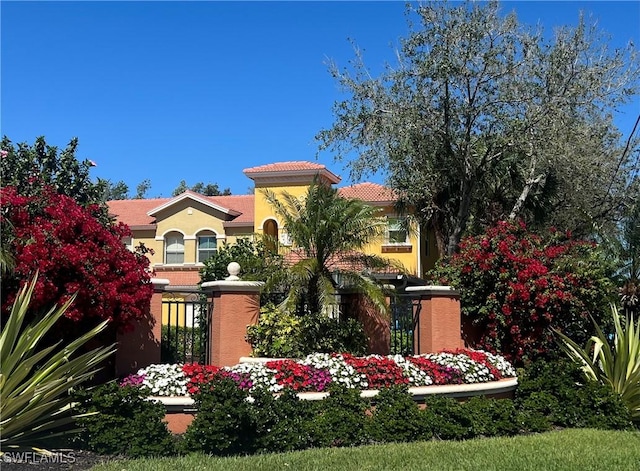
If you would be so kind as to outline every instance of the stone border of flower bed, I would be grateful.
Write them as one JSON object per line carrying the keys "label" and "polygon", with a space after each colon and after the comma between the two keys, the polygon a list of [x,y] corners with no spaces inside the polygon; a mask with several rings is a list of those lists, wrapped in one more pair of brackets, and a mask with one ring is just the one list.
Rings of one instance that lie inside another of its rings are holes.
{"label": "stone border of flower bed", "polygon": [[[430,395],[440,395],[448,397],[462,398],[482,395],[493,396],[509,395],[516,389],[518,383],[517,378],[504,378],[500,380],[480,383],[449,385],[436,385],[416,387],[409,387],[408,390],[413,396],[415,401],[419,401]],[[158,401],[165,405],[167,412],[196,412],[195,403],[191,397],[185,396],[149,396],[148,399]],[[296,395],[301,399],[306,400],[321,400],[329,396],[329,392],[301,392]],[[379,389],[361,390],[361,396],[367,398],[373,398],[379,393]]]}

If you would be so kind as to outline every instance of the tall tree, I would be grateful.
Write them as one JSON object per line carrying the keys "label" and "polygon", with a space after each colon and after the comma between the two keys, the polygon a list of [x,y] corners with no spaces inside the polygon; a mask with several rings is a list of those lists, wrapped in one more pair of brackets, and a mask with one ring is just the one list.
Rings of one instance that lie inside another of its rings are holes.
{"label": "tall tree", "polygon": [[121,180],[115,183],[110,180],[105,180],[99,179],[99,181],[102,181],[105,187],[103,199],[104,201],[117,200],[121,200],[128,199],[129,190],[128,186],[125,182]]}
{"label": "tall tree", "polygon": [[610,51],[601,32],[581,18],[577,27],[557,29],[553,40],[546,40],[541,29],[533,30],[520,25],[514,13],[502,15],[497,2],[432,2],[409,8],[410,18],[417,17],[420,27],[411,29],[397,53],[398,65],[388,67],[377,77],[372,76],[358,48],[351,68],[341,69],[332,63],[329,70],[348,96],[334,105],[335,123],[317,134],[321,150],[331,149],[339,160],[358,154],[349,164],[353,178],[385,168],[389,185],[402,195],[402,202],[413,207],[422,226],[433,229],[441,255],[454,253],[474,214],[478,223],[488,210],[496,212],[494,218],[537,217],[547,224],[556,220],[568,229],[582,229],[583,221],[605,225],[615,220],[629,195],[629,176],[639,163],[631,158],[634,152],[624,152],[619,133],[611,121],[614,110],[638,93],[640,64],[634,46]]}
{"label": "tall tree", "polygon": [[305,300],[311,313],[321,313],[326,306],[332,303],[338,287],[343,285],[362,293],[384,312],[388,309],[381,287],[365,274],[367,269],[386,267],[390,265],[389,261],[360,252],[366,245],[382,235],[387,222],[378,216],[379,209],[368,205],[360,200],[341,198],[335,188],[316,182],[310,186],[305,197],[299,198],[286,192],[278,195],[269,190],[261,190],[282,221],[300,260],[290,268],[287,283],[291,288],[286,302],[290,308],[296,307],[301,300]]}
{"label": "tall tree", "polygon": [[2,172],[2,187],[13,186],[20,189],[20,194],[27,196],[33,196],[41,193],[44,186],[53,187],[58,194],[69,196],[78,203],[84,206],[103,203],[103,196],[105,189],[105,180],[92,181],[89,174],[92,167],[97,165],[90,159],[78,160],[76,155],[78,143],[77,137],[72,139],[64,150],[60,151],[57,147],[48,145],[44,137],[38,137],[32,145],[25,143],[14,145],[8,137],[4,136],[1,143],[2,158],[0,160],[0,168]]}
{"label": "tall tree", "polygon": [[185,180],[182,180],[172,193],[172,196],[177,196],[185,191],[190,190],[194,192],[202,194],[206,196],[226,196],[231,195],[231,190],[228,188],[226,188],[221,192],[217,183],[207,183],[206,186],[203,182],[199,182],[190,187],[187,184]]}
{"label": "tall tree", "polygon": [[145,179],[139,183],[136,188],[136,194],[133,199],[144,199],[146,196],[146,194],[151,187],[151,182],[149,179]]}

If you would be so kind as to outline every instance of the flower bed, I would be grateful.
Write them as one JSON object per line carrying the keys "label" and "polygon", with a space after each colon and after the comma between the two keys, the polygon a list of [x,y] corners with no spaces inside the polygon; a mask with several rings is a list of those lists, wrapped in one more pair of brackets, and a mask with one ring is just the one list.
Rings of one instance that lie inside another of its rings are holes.
{"label": "flower bed", "polygon": [[333,354],[317,353],[300,360],[281,359],[250,363],[241,363],[232,367],[205,366],[196,364],[174,365],[151,365],[124,379],[121,383],[142,387],[149,396],[188,396],[198,392],[201,387],[214,385],[217,378],[230,377],[243,389],[251,391],[262,386],[275,393],[290,388],[300,393],[309,392],[325,392],[333,382],[364,390],[378,389],[399,384],[415,387],[438,385],[453,385],[482,383],[515,377],[515,370],[503,357],[485,352],[466,349],[459,349],[437,353],[405,357],[372,355],[358,358],[348,354]]}
{"label": "flower bed", "polygon": [[167,412],[165,418],[171,431],[177,434],[184,433],[197,411],[195,401],[191,398],[203,387],[215,387],[216,380],[225,377],[233,379],[239,388],[250,391],[263,387],[276,394],[287,388],[294,389],[302,400],[320,400],[327,397],[330,384],[336,383],[360,389],[363,397],[375,397],[381,388],[397,384],[407,385],[415,401],[420,401],[431,395],[465,398],[477,395],[500,397],[512,394],[517,384],[514,368],[502,357],[485,352],[465,349],[405,357],[372,355],[364,357],[356,357],[346,354],[312,354],[301,360],[281,359],[256,359],[230,367],[193,364],[175,365],[151,365],[124,379],[121,383],[140,387],[149,398],[163,402]]}

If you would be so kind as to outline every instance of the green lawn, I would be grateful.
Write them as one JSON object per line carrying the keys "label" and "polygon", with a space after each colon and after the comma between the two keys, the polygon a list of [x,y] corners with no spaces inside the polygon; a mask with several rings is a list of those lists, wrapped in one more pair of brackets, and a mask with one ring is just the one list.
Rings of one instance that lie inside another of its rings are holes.
{"label": "green lawn", "polygon": [[480,471],[504,470],[523,471],[548,471],[561,470],[590,471],[594,470],[631,471],[640,471],[640,432],[599,431],[586,429],[574,429],[541,434],[503,438],[479,439],[460,442],[433,441],[408,444],[383,445],[348,448],[318,449],[292,453],[231,458],[214,458],[201,455],[170,459],[150,459],[111,463],[94,467],[94,471],[165,471],[219,470],[224,471],[297,470],[351,470],[356,471],[377,470],[423,470]]}

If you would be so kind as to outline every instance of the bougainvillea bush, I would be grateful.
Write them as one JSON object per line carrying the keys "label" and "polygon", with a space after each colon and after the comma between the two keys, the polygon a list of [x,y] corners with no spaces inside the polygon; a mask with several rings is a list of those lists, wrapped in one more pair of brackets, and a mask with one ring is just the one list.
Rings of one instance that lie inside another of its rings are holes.
{"label": "bougainvillea bush", "polygon": [[446,384],[480,383],[515,376],[515,370],[503,357],[486,352],[466,349],[458,349],[444,352],[404,357],[372,355],[364,357],[356,357],[346,354],[313,354],[301,360],[282,359],[258,363],[243,363],[230,367],[205,366],[196,364],[174,365],[151,365],[123,379],[121,385],[134,385],[144,388],[147,394],[156,396],[191,395],[198,393],[202,387],[215,387],[216,380],[229,377],[242,389],[252,391],[262,387],[275,393],[288,389],[298,392],[325,392],[333,384],[360,389],[377,389],[399,385],[404,385],[413,387]]}
{"label": "bougainvillea bush", "polygon": [[545,357],[557,350],[550,327],[557,328],[582,344],[591,336],[593,329],[592,316],[598,322],[605,322],[609,296],[613,294],[612,284],[608,277],[610,270],[599,253],[597,246],[590,242],[574,240],[570,234],[552,230],[545,237],[528,232],[525,224],[502,222],[483,235],[468,237],[461,242],[460,251],[449,259],[441,260],[430,276],[436,283],[451,285],[460,291],[464,328],[467,343],[475,348],[500,353],[516,365],[541,357]]}
{"label": "bougainvillea bush", "polygon": [[97,205],[82,206],[70,197],[56,193],[53,188],[45,187],[41,193],[24,197],[16,187],[6,186],[0,189],[2,236],[3,247],[9,247],[14,260],[13,272],[2,278],[2,311],[4,315],[13,302],[21,284],[37,271],[39,275],[32,301],[33,311],[65,302],[77,291],[77,297],[66,313],[66,318],[77,324],[85,320],[95,323],[99,320],[111,320],[113,326],[125,331],[132,327],[133,322],[144,317],[148,312],[153,289],[148,271],[148,260],[142,252],[130,252],[121,240],[130,234],[128,228],[121,224],[101,222],[102,208]]}

